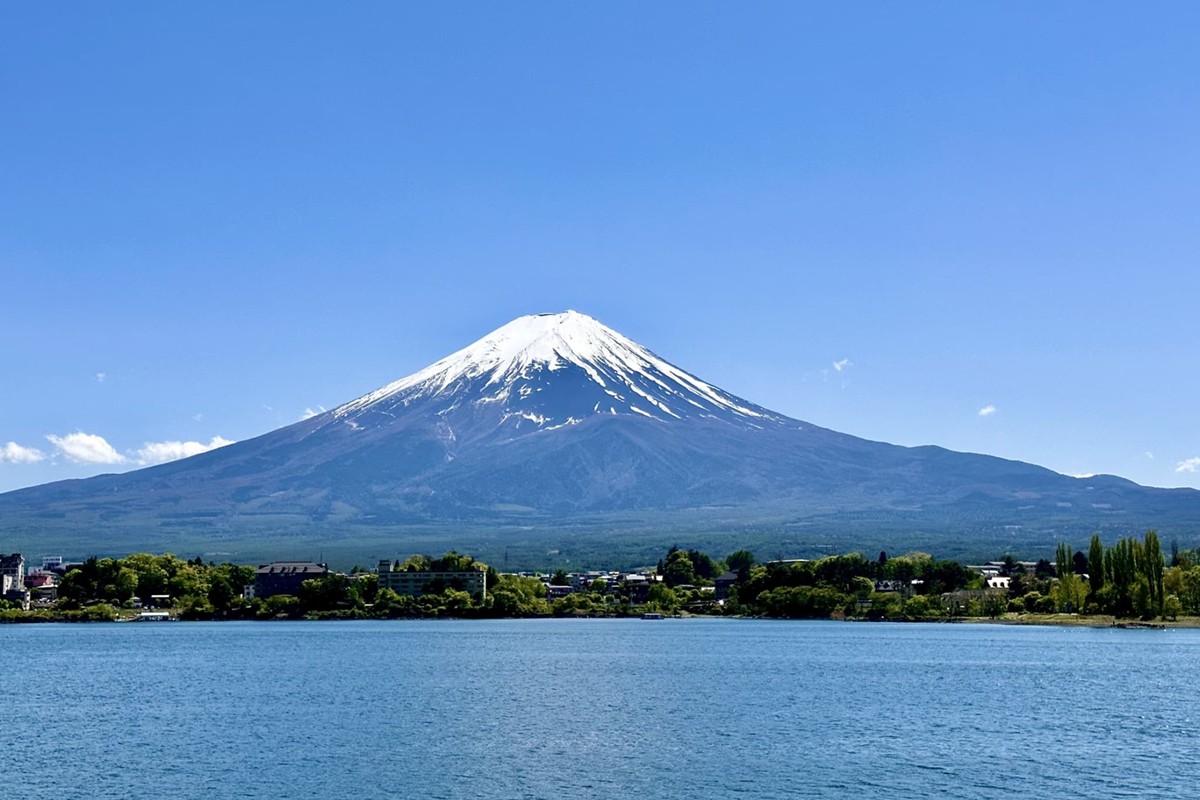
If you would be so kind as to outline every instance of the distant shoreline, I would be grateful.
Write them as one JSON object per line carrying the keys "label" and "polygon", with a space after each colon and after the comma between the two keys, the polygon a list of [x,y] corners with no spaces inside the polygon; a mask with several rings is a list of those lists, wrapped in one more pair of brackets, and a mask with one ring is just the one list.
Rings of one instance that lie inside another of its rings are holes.
{"label": "distant shoreline", "polygon": [[956,622],[1005,625],[1035,625],[1059,627],[1115,628],[1136,629],[1200,628],[1200,617],[1187,617],[1181,616],[1174,620],[1166,620],[1158,618],[1153,621],[1145,621],[1134,619],[1116,618],[1108,615],[1033,614],[1020,616],[991,618],[955,618]]}
{"label": "distant shoreline", "polygon": [[[1200,629],[1200,616],[1179,617],[1175,620],[1158,619],[1150,622],[1134,619],[1115,618],[1109,615],[1041,614],[1008,615],[995,618],[979,617],[879,620],[860,618],[837,619],[789,618],[732,615],[728,616],[683,613],[675,619],[714,619],[753,621],[806,621],[909,625],[919,623],[1083,628],[1107,628],[1141,630]],[[439,616],[338,618],[328,617],[313,619],[298,618],[278,619],[235,618],[221,619],[189,619],[173,617],[165,621],[190,623],[203,622],[249,622],[254,623],[297,622],[322,623],[377,621],[405,622],[428,621],[458,622],[463,621],[535,620],[641,620],[638,616],[575,615],[549,616],[536,615],[504,617]],[[140,620],[131,616],[117,619],[100,619],[75,616],[64,618],[40,615],[35,612],[10,612],[0,613],[0,625],[49,624],[162,624],[162,620]]]}

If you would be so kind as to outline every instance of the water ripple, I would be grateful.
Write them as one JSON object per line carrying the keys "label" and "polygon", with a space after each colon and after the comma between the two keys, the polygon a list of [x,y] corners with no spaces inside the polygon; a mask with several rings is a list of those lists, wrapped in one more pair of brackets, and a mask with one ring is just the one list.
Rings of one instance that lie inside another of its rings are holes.
{"label": "water ripple", "polygon": [[0,733],[4,784],[19,794],[90,798],[500,798],[680,797],[833,798],[1192,797],[1200,772],[1190,755],[1195,736],[1188,691],[1200,652],[1200,633],[928,625],[860,625],[716,620],[658,621],[536,621],[24,626],[0,627],[0,652],[7,656],[0,689],[10,702]]}

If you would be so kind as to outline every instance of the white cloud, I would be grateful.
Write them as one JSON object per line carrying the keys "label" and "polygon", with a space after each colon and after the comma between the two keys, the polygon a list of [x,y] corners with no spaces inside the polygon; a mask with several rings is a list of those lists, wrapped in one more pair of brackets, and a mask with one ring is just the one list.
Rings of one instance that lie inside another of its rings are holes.
{"label": "white cloud", "polygon": [[301,421],[309,419],[327,411],[324,406],[318,405],[315,409],[311,408],[306,408],[301,416]]}
{"label": "white cloud", "polygon": [[1148,451],[1145,452],[1145,457],[1150,460],[1154,460],[1155,457],[1153,453],[1154,452]]}
{"label": "white cloud", "polygon": [[39,462],[45,459],[45,454],[39,450],[22,446],[9,440],[0,450],[0,463],[26,464]]}
{"label": "white cloud", "polygon": [[98,372],[95,376],[96,381],[102,383],[106,380],[107,376],[105,372]]}
{"label": "white cloud", "polygon": [[77,463],[98,464],[117,464],[126,462],[126,458],[119,453],[101,436],[78,431],[62,437],[49,435],[45,438],[54,444],[60,454]]}
{"label": "white cloud", "polygon": [[193,421],[198,422],[202,422],[204,418],[203,413],[198,413],[192,416]]}
{"label": "white cloud", "polygon": [[833,367],[837,372],[841,372],[854,364],[848,358],[844,358],[833,362]]}
{"label": "white cloud", "polygon": [[997,412],[997,406],[989,404],[979,409],[978,415],[982,417],[987,417],[992,415]]}
{"label": "white cloud", "polygon": [[1175,469],[1175,473],[1195,473],[1200,467],[1200,457],[1193,457],[1179,462]]}
{"label": "white cloud", "polygon": [[195,441],[178,441],[148,442],[134,454],[138,464],[143,465],[160,464],[192,456],[234,443],[220,436],[214,436],[208,444]]}

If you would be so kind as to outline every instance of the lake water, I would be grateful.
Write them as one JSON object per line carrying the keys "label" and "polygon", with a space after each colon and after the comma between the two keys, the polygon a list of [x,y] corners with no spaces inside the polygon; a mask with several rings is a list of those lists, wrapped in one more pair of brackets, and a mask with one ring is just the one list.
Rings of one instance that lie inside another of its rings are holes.
{"label": "lake water", "polygon": [[212,623],[0,626],[0,782],[9,797],[33,794],[59,798],[720,798],[738,795],[753,798],[1192,798],[1200,793],[1196,697],[1200,659],[1200,631],[1173,631],[716,620],[528,620],[471,622]]}

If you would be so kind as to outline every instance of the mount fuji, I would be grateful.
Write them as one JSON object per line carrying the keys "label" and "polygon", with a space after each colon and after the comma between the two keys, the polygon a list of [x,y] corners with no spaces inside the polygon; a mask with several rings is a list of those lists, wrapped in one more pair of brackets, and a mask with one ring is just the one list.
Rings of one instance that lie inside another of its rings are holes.
{"label": "mount fuji", "polygon": [[0,530],[23,531],[43,544],[72,552],[191,548],[259,556],[293,553],[299,544],[367,556],[398,540],[426,537],[486,552],[546,535],[577,549],[585,539],[597,553],[609,542],[688,541],[727,534],[783,551],[839,546],[928,544],[949,553],[980,545],[1044,544],[1094,531],[1137,532],[1146,527],[1192,535],[1200,521],[1200,491],[1152,489],[1112,476],[1072,478],[1034,465],[929,446],[910,448],[870,441],[802,422],[743,400],[692,375],[582,313],[570,312],[521,317],[415,374],[305,421],[186,459],[133,472],[50,484],[0,495]]}

